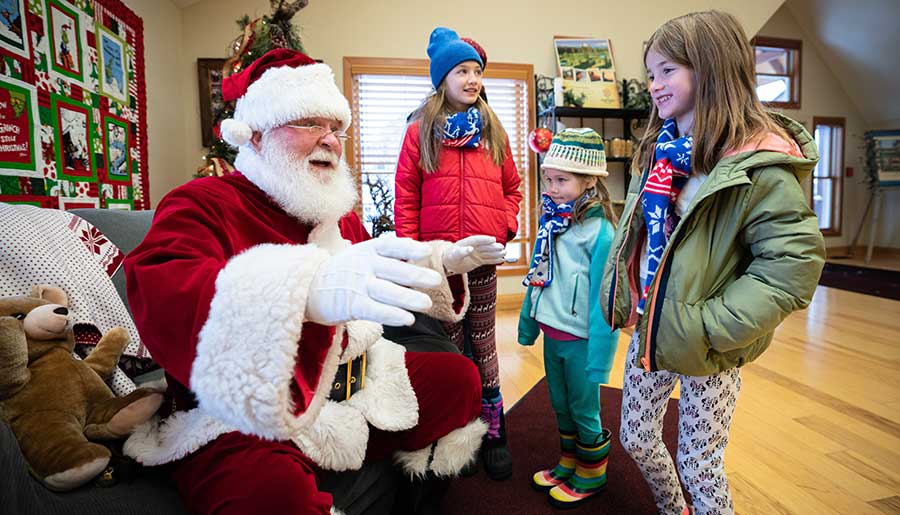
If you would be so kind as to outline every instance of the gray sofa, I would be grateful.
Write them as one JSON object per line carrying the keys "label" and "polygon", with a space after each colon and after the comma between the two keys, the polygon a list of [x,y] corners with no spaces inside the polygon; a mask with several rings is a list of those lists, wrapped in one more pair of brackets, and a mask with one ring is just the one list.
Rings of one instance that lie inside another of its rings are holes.
{"label": "gray sofa", "polygon": [[[31,477],[9,426],[0,420],[0,513],[53,515],[58,514],[96,514],[171,515],[188,513],[168,475],[165,467],[143,468],[134,465],[134,474],[123,473],[115,486],[101,488],[90,484],[70,492],[58,493],[49,491]],[[388,461],[366,464],[360,471],[328,475],[322,478],[320,487],[333,493],[335,506],[347,514],[366,513],[412,513],[428,511],[427,503],[443,488],[433,482],[409,483]],[[80,209],[71,211],[95,226],[126,254],[140,243],[150,226],[153,212],[136,212],[94,209]],[[426,317],[419,317],[415,327],[387,330],[388,336],[416,351],[456,351],[446,337],[439,323]],[[121,269],[112,277],[116,288],[127,308],[124,273]]]}

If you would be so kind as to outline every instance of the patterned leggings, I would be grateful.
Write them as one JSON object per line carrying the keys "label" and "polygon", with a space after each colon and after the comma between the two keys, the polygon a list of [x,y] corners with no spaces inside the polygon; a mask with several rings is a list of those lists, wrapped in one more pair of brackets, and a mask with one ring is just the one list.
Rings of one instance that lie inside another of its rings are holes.
{"label": "patterned leggings", "polygon": [[499,388],[499,369],[495,336],[497,282],[496,267],[492,265],[484,265],[468,273],[468,284],[470,292],[470,304],[464,319],[458,322],[444,324],[445,331],[460,351],[473,360],[479,371],[483,389]]}
{"label": "patterned leggings", "polygon": [[630,343],[624,376],[620,438],[621,444],[637,464],[654,495],[658,511],[661,515],[680,515],[686,504],[671,457],[662,440],[662,423],[669,395],[673,391],[676,381],[681,380],[679,407],[678,459],[678,472],[691,496],[696,515],[733,514],[734,509],[730,490],[724,469],[724,454],[736,401],[741,387],[740,368],[734,368],[711,376],[685,376],[666,371],[647,373],[641,368],[633,367],[638,349],[637,330]]}

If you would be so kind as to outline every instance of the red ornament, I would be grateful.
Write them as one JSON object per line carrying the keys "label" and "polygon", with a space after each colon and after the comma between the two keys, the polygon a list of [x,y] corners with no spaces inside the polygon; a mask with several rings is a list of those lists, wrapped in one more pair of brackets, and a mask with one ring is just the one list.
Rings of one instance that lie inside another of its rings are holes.
{"label": "red ornament", "polygon": [[536,153],[542,153],[548,150],[552,142],[553,134],[549,129],[542,127],[538,127],[531,131],[528,136],[528,144],[531,150]]}

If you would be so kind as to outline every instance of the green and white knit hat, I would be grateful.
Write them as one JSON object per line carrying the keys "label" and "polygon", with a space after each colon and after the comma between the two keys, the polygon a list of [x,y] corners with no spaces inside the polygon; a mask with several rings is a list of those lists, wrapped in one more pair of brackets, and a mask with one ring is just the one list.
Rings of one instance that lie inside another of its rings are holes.
{"label": "green and white knit hat", "polygon": [[574,173],[604,177],[609,175],[606,169],[605,149],[601,136],[591,128],[578,128],[576,129],[566,129],[558,133],[553,137],[551,145],[541,165],[541,169],[547,168]]}

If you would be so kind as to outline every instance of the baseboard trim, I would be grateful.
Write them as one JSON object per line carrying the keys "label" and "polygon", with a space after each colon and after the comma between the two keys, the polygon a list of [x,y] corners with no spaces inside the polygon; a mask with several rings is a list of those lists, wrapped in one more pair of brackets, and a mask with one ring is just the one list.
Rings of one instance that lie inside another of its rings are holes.
{"label": "baseboard trim", "polygon": [[524,298],[524,291],[523,293],[501,294],[497,294],[496,309],[499,311],[504,311],[511,310],[520,311]]}
{"label": "baseboard trim", "polygon": [[[857,246],[851,249],[851,246],[840,246],[838,247],[830,247],[826,248],[826,254],[827,258],[843,257],[851,255],[858,256],[865,256],[868,248],[864,246]],[[873,252],[883,256],[900,257],[900,249],[891,247],[887,247],[873,246]]]}

